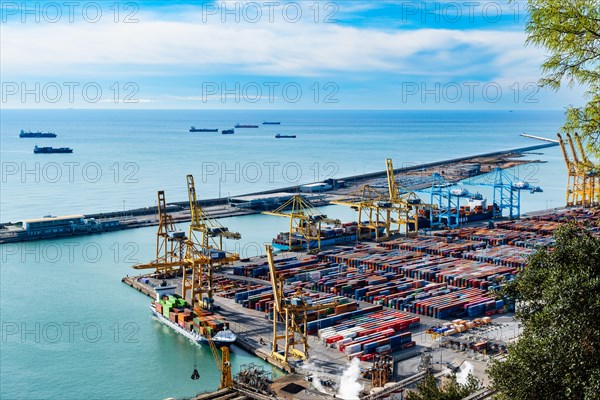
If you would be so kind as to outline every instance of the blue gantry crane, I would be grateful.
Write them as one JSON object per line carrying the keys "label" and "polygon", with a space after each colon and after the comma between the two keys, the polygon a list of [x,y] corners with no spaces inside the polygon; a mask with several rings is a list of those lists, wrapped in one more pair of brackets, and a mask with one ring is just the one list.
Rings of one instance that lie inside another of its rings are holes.
{"label": "blue gantry crane", "polygon": [[508,216],[512,219],[520,217],[521,201],[521,191],[528,191],[533,194],[544,191],[538,186],[534,186],[497,166],[497,168],[480,178],[485,179],[486,176],[491,178],[488,182],[475,180],[464,183],[468,185],[486,186],[493,187],[494,218],[501,218],[504,214],[504,210],[508,210]]}
{"label": "blue gantry crane", "polygon": [[432,176],[431,199],[431,204],[437,206],[437,213],[430,212],[430,221],[431,227],[446,225],[451,228],[457,227],[461,223],[460,208],[460,204],[461,198],[471,198],[472,196],[466,188],[452,188],[454,184],[446,181],[443,176],[435,172]]}

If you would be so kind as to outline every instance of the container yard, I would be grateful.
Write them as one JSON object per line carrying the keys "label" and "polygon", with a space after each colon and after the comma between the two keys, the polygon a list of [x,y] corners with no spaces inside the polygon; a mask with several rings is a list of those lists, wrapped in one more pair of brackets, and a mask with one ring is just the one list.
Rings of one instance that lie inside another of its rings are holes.
{"label": "container yard", "polygon": [[[600,209],[579,209],[560,210],[515,220],[434,231],[425,236],[395,238],[381,243],[365,242],[325,249],[318,254],[282,253],[275,257],[272,266],[267,256],[231,264],[214,277],[215,303],[224,308],[219,312],[239,337],[237,344],[279,367],[304,374],[301,360],[285,363],[270,353],[273,345],[270,326],[276,318],[276,326],[284,323],[277,305],[279,296],[305,306],[305,334],[312,350],[309,360],[328,367],[323,376],[333,378],[344,370],[350,360],[357,359],[366,375],[377,360],[390,355],[395,368],[394,381],[418,373],[417,362],[427,349],[455,362],[479,362],[506,351],[508,343],[516,338],[520,329],[512,320],[513,305],[495,295],[495,291],[518,274],[537,247],[553,245],[551,235],[562,223],[571,222],[592,226],[593,231],[600,235]],[[149,294],[159,281],[149,276],[125,281]],[[270,280],[274,272],[283,285],[281,293],[277,297]],[[181,287],[176,278],[168,283]],[[372,383],[365,379],[363,383],[367,388]]]}

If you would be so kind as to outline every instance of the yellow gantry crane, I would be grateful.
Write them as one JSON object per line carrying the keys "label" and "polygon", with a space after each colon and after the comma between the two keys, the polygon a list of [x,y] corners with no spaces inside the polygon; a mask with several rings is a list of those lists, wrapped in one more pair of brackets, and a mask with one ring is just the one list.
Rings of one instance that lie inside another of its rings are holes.
{"label": "yellow gantry crane", "polygon": [[[302,360],[308,359],[307,312],[312,310],[317,311],[335,307],[338,303],[336,302],[313,304],[299,288],[290,299],[284,299],[284,279],[277,273],[272,249],[271,245],[266,244],[266,250],[269,268],[269,272],[274,298],[273,335],[271,357],[279,361],[285,366],[289,366],[289,362],[291,358]],[[279,319],[285,323],[285,331],[280,335],[277,325]]]}
{"label": "yellow gantry crane", "polygon": [[[374,232],[376,242],[390,236],[391,220],[391,211],[390,204],[387,200],[385,195],[369,185],[364,185],[357,190],[352,191],[344,196],[334,200],[330,203],[350,207],[358,212],[357,240],[364,238],[364,232],[367,231],[367,238],[371,239]],[[385,236],[380,236],[380,230],[385,229]]]}
{"label": "yellow gantry crane", "polygon": [[[315,251],[320,251],[321,245],[321,223],[332,224],[340,224],[339,220],[327,218],[327,216],[321,213],[307,200],[300,195],[296,195],[273,211],[267,211],[262,213],[266,215],[271,215],[289,218],[288,249],[289,251],[302,249],[302,244],[295,244],[294,239],[306,242],[306,248],[308,252]],[[311,243],[316,243],[316,248],[311,248]],[[294,236],[295,232],[300,236]]]}
{"label": "yellow gantry crane", "polygon": [[413,192],[403,192],[400,186],[396,182],[394,169],[392,159],[386,159],[386,168],[389,200],[392,213],[397,218],[391,220],[393,225],[390,229],[390,234],[400,233],[402,225],[405,227],[407,237],[411,233],[418,234],[418,224],[419,210],[434,207],[431,205],[423,203],[419,197]]}
{"label": "yellow gantry crane", "polygon": [[184,269],[182,285],[182,295],[185,299],[188,291],[192,294],[192,305],[196,308],[211,309],[213,302],[213,275],[215,271],[232,262],[239,260],[239,254],[223,250],[223,239],[240,239],[241,235],[236,232],[231,232],[225,227],[209,217],[198,202],[193,176],[187,175],[187,185],[191,216],[191,221],[188,234],[189,239],[186,254],[186,259],[193,260],[191,275]]}
{"label": "yellow gantry crane", "polygon": [[[596,165],[590,161],[585,151],[580,138],[577,134],[572,136],[568,133],[566,134],[567,140],[566,144],[559,132],[557,136],[567,168],[568,176],[566,195],[567,206],[581,206],[588,207],[600,204],[600,166]],[[570,149],[572,158],[570,157],[567,148],[567,142]],[[577,152],[575,145],[577,145]]]}
{"label": "yellow gantry crane", "polygon": [[185,258],[186,244],[187,238],[184,232],[178,230],[174,224],[172,215],[168,214],[166,210],[166,201],[164,191],[158,191],[157,214],[158,212],[158,227],[156,239],[156,256],[155,260],[149,263],[135,265],[133,269],[155,269],[155,273],[163,276],[184,270],[190,264]]}
{"label": "yellow gantry crane", "polygon": [[[418,234],[418,224],[419,210],[434,207],[423,202],[414,192],[404,192],[396,182],[392,159],[386,159],[386,168],[388,194],[382,193],[368,185],[363,186],[357,190],[333,201],[333,204],[348,206],[358,211],[358,238],[364,238],[362,231],[367,230],[371,236],[374,231],[376,241],[385,240],[396,234],[400,234],[403,226],[407,235],[413,233]],[[368,220],[363,221],[364,217]],[[383,229],[383,235],[380,234]]]}

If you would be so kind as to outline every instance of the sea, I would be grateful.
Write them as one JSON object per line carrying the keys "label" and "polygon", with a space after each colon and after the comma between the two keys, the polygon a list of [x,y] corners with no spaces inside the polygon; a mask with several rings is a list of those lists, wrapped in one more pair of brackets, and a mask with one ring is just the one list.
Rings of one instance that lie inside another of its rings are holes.
{"label": "sea", "polygon": [[[542,142],[520,136],[521,132],[554,139],[564,119],[562,111],[349,111],[103,110],[0,110],[0,155],[1,161],[0,222],[12,222],[49,215],[84,214],[123,210],[156,205],[156,190],[165,190],[168,203],[187,200],[185,175],[193,173],[199,198],[232,197],[253,192],[384,170],[386,158],[393,158],[395,168],[534,145]],[[192,344],[151,317],[148,297],[120,282],[123,276],[135,274],[132,265],[153,259],[156,227],[151,227],[80,237],[0,245],[0,291],[2,332],[0,358],[0,399],[141,399],[188,398],[218,386],[219,373],[208,347]],[[561,207],[565,202],[566,171],[559,146],[527,153],[525,158],[541,162],[510,169],[511,174],[543,189],[544,193],[522,193],[522,212]],[[242,234],[242,239],[226,246],[246,257],[264,254],[264,244],[288,225],[284,219],[261,214],[223,219],[221,223]],[[274,375],[282,373],[235,346],[232,353],[233,373],[253,362]],[[260,125],[258,129],[237,129],[234,135],[189,132],[189,127],[231,129],[236,123]],[[355,212],[342,206],[322,207],[327,216],[355,221]],[[73,147],[73,154],[33,154],[33,146]],[[20,139],[19,130],[56,132],[55,139]],[[491,198],[490,186],[468,187]],[[277,133],[298,136],[294,139],[274,139]],[[189,379],[195,366],[200,373],[200,380]],[[262,125],[262,121],[279,121],[282,125]]]}

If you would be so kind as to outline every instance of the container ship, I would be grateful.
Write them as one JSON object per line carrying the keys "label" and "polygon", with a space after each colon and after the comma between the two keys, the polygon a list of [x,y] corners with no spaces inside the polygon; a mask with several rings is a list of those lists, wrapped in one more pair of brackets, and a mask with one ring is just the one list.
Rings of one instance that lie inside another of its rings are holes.
{"label": "container ship", "polygon": [[65,147],[58,148],[50,147],[38,147],[37,144],[34,148],[33,152],[36,154],[40,154],[61,153],[73,153],[73,149]]}
{"label": "container ship", "polygon": [[249,125],[239,124],[240,123],[236,124],[234,128],[259,128],[259,126],[257,125]]}
{"label": "container ship", "polygon": [[277,138],[296,138],[296,135],[286,135],[278,134],[274,137]]}
{"label": "container ship", "polygon": [[200,344],[208,341],[207,337],[210,337],[217,347],[225,346],[229,346],[235,342],[238,337],[228,328],[228,324],[224,321],[220,315],[207,311],[202,311],[202,317],[204,324],[187,302],[181,296],[174,294],[175,286],[164,286],[155,288],[156,296],[156,301],[152,302],[150,307],[152,312],[157,318],[161,322],[180,334],[186,337],[196,343]]}
{"label": "container ship", "polygon": [[202,128],[196,128],[193,126],[191,126],[189,130],[189,132],[218,132],[218,129]]}
{"label": "container ship", "polygon": [[[492,219],[494,215],[500,212],[498,205],[487,205],[487,201],[481,194],[477,193],[477,194],[470,196],[466,205],[460,207],[458,215],[459,215],[459,222],[456,221],[456,210],[454,209],[450,210],[450,216],[442,217],[442,224],[447,226],[472,222],[476,221]],[[431,216],[428,210],[423,210],[422,214],[419,217],[419,228],[427,228],[431,227]],[[434,210],[433,218],[434,222],[438,220],[439,210]]]}
{"label": "container ship", "polygon": [[266,125],[280,125],[281,123],[281,122],[265,121],[261,124]]}
{"label": "container ship", "polygon": [[[321,246],[327,246],[357,241],[358,222],[347,222],[340,225],[326,228],[321,230],[321,235],[320,240]],[[292,232],[292,246],[291,250],[307,249],[307,242],[310,242],[310,248],[314,248],[318,247],[317,240],[313,240],[307,241],[300,232]],[[290,251],[289,242],[289,232],[282,232],[276,236],[272,241],[272,246],[279,250],[286,251]],[[361,237],[365,236],[375,238],[376,236],[374,231],[370,233],[361,233]],[[385,228],[379,228],[379,234],[383,235]]]}
{"label": "container ship", "polygon": [[54,138],[58,136],[54,133],[48,132],[34,132],[28,131],[30,132],[24,132],[24,130],[21,130],[19,136],[21,138]]}

